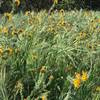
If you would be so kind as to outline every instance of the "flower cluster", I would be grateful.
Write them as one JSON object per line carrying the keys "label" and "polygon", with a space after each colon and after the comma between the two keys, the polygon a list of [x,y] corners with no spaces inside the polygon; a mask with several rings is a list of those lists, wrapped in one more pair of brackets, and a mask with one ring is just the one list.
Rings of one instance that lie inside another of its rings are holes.
{"label": "flower cluster", "polygon": [[80,73],[76,73],[75,76],[75,78],[73,80],[73,84],[75,88],[79,88],[81,84],[81,82],[83,82],[87,80],[88,78],[88,73],[84,71],[82,71],[82,76]]}

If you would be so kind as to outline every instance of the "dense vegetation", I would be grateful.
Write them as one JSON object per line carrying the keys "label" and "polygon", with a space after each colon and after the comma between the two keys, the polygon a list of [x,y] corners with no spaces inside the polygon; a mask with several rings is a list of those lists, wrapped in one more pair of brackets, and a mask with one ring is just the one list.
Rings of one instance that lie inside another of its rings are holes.
{"label": "dense vegetation", "polygon": [[[99,12],[100,4],[100,0],[0,0],[0,100],[100,100],[100,10]],[[96,8],[97,11],[91,11]]]}
{"label": "dense vegetation", "polygon": [[100,100],[100,12],[86,11],[77,11],[64,12],[65,10],[55,11],[48,15],[45,10],[38,13],[34,12],[25,12],[25,14],[21,13],[14,15],[11,13],[5,13],[0,22],[0,100],[48,100]]}

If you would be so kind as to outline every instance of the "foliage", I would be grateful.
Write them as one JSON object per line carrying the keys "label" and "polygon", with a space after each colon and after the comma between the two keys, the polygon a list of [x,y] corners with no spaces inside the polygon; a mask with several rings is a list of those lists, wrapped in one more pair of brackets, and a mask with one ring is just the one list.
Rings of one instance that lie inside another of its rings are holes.
{"label": "foliage", "polygon": [[99,75],[100,71],[100,18],[100,12],[85,11],[79,10],[81,11],[75,11],[65,12],[63,10],[53,12],[48,16],[45,10],[38,13],[28,11],[24,14],[22,13],[14,15],[10,13],[5,13],[0,22],[0,100],[40,100],[38,99],[47,100],[45,99],[52,100],[100,100],[100,79]]}

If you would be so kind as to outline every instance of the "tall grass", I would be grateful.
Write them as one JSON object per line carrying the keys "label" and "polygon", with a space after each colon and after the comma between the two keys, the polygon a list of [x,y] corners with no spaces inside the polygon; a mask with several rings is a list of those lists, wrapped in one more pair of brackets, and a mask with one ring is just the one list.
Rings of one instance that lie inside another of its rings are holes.
{"label": "tall grass", "polygon": [[[10,14],[5,14],[0,21],[0,100],[25,100],[23,99],[32,100],[40,100],[38,99],[47,100],[85,100],[100,100],[100,80],[99,76],[100,68],[99,69],[100,63],[100,25],[100,12],[86,11],[81,11],[83,10],[78,11],[64,12],[63,10],[57,11],[48,16],[45,10],[38,13],[32,12],[27,12],[24,14],[22,13],[14,15]],[[81,76],[83,71],[87,72],[87,76],[88,76],[87,80],[80,83],[78,88],[75,88],[73,81],[75,78],[75,73],[80,73]]]}

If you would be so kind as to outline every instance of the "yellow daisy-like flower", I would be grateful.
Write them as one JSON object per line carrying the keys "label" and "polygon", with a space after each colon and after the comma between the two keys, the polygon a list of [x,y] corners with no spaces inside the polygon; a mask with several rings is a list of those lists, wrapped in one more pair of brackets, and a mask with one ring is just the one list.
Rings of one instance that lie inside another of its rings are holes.
{"label": "yellow daisy-like flower", "polygon": [[80,73],[75,73],[75,78],[73,80],[73,84],[75,88],[79,88],[81,83],[81,77]]}
{"label": "yellow daisy-like flower", "polygon": [[58,23],[57,25],[60,26],[64,26],[65,24],[65,23],[64,19],[61,19]]}
{"label": "yellow daisy-like flower", "polygon": [[31,14],[31,12],[30,11],[26,11],[25,14],[27,16]]}
{"label": "yellow daisy-like flower", "polygon": [[61,9],[60,11],[60,15],[64,15],[65,14],[64,9]]}
{"label": "yellow daisy-like flower", "polygon": [[54,32],[56,30],[52,27],[54,26],[49,26],[47,30],[47,32]]}
{"label": "yellow daisy-like flower", "polygon": [[45,66],[42,66],[42,68],[40,70],[41,73],[45,73],[46,71],[46,70]]}
{"label": "yellow daisy-like flower", "polygon": [[54,4],[58,4],[58,0],[54,0]]}
{"label": "yellow daisy-like flower", "polygon": [[73,79],[73,84],[75,88],[79,88],[81,83],[81,80],[77,78]]}
{"label": "yellow daisy-like flower", "polygon": [[47,97],[43,95],[41,98],[41,100],[47,100]]}
{"label": "yellow daisy-like flower", "polygon": [[84,32],[80,32],[79,35],[80,33],[80,38],[85,38],[86,37],[86,33]]}
{"label": "yellow daisy-like flower", "polygon": [[10,13],[4,13],[4,16],[7,17],[7,18],[10,22],[12,19],[12,14]]}
{"label": "yellow daisy-like flower", "polygon": [[81,81],[82,79],[82,81],[86,81],[88,78],[88,73],[84,71],[82,71]]}
{"label": "yellow daisy-like flower", "polygon": [[20,0],[15,0],[16,7],[17,6],[21,5],[20,4]]}
{"label": "yellow daisy-like flower", "polygon": [[7,27],[3,27],[2,29],[2,33],[8,33],[8,28]]}

